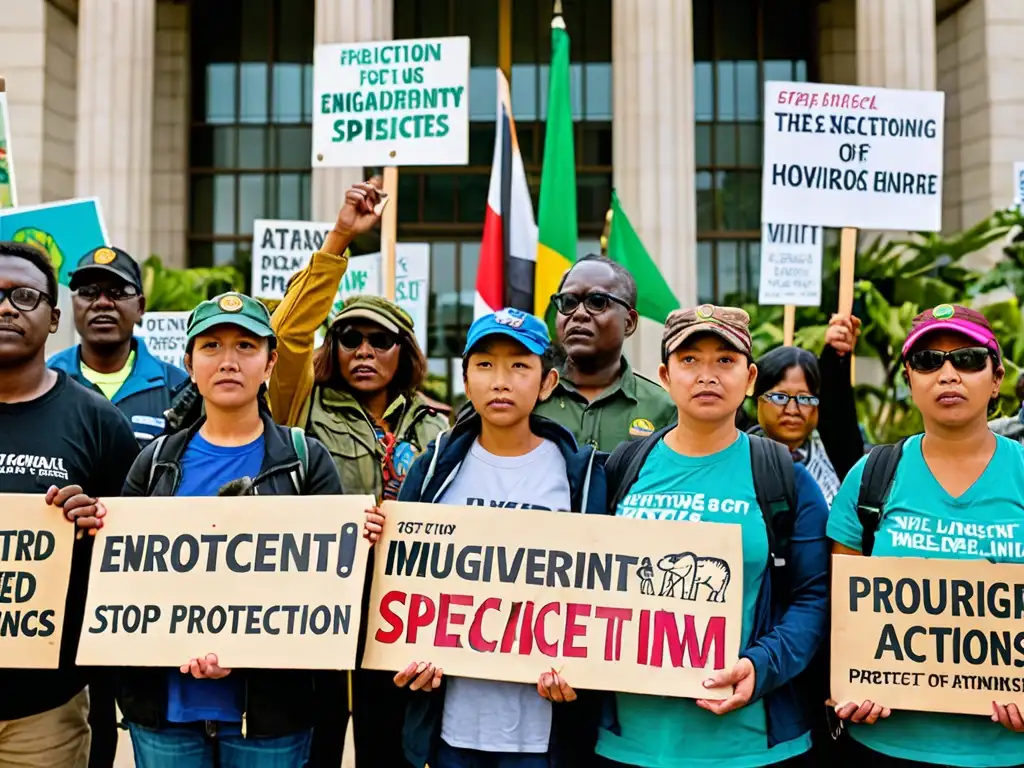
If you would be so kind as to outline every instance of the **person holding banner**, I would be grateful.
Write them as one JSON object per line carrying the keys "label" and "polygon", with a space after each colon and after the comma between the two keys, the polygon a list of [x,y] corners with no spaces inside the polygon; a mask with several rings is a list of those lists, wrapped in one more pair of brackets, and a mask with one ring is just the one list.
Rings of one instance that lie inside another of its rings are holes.
{"label": "person holding banner", "polygon": [[743,616],[740,661],[708,677],[707,688],[730,686],[734,692],[725,699],[674,699],[616,693],[598,736],[597,753],[605,765],[643,766],[647,768],[745,768],[768,765],[810,765],[811,721],[802,676],[826,635],[829,548],[824,534],[828,508],[814,479],[803,465],[794,463],[783,445],[738,431],[734,416],[759,374],[752,360],[748,314],[741,309],[707,305],[670,313],[663,332],[661,379],[676,405],[679,421],[640,441],[623,444],[606,463],[611,513],[639,519],[686,520],[742,526],[743,548]]}
{"label": "person holding banner", "polygon": [[[986,558],[993,562],[1024,562],[1016,553],[1024,552],[1024,445],[991,432],[988,422],[989,407],[998,395],[1004,374],[1001,349],[986,318],[978,311],[945,303],[916,316],[902,349],[904,372],[914,403],[921,412],[925,431],[893,446],[878,446],[850,472],[833,504],[827,531],[837,555],[964,559]],[[838,702],[837,715],[850,721],[851,759],[880,768],[935,765],[981,768],[1024,765],[1024,695],[993,691],[991,717],[890,710],[885,701]],[[948,544],[932,547],[930,535],[901,535],[905,531],[945,531]]]}
{"label": "person holding banner", "polygon": [[[139,449],[129,424],[113,405],[75,382],[67,373],[46,368],[45,342],[57,329],[60,317],[57,301],[58,282],[53,266],[44,250],[25,244],[0,241],[0,493],[35,493],[63,509],[82,529],[102,526],[102,512],[97,510],[96,496],[117,496]],[[89,698],[86,671],[74,668],[83,611],[93,536],[80,536],[75,542],[61,643],[59,670],[0,670],[0,764],[85,768],[90,757]],[[99,749],[93,765],[111,765],[117,737],[111,701],[107,747]]]}
{"label": "person holding banner", "polygon": [[[451,432],[442,433],[415,462],[401,490],[399,501],[496,507],[523,508],[603,514],[606,507],[605,479],[597,452],[590,446],[580,449],[568,429],[532,413],[537,403],[551,394],[558,379],[546,324],[534,316],[516,309],[505,309],[476,319],[469,329],[463,360],[464,384],[474,411],[461,418]],[[430,662],[414,662],[393,677],[396,685],[411,690],[403,734],[405,757],[416,768],[517,768],[571,768],[588,764],[593,754],[597,700],[578,695],[554,669],[540,671],[537,685],[447,677]],[[372,543],[379,537],[385,519],[378,509],[369,511],[365,533]]]}
{"label": "person holding banner", "polygon": [[[189,317],[185,363],[190,377],[203,399],[206,416],[187,430],[155,439],[136,460],[125,484],[123,496],[306,495],[333,495],[342,493],[339,477],[325,445],[298,430],[277,426],[259,402],[277,359],[276,342],[266,307],[256,299],[237,293],[226,293],[200,304]],[[167,768],[184,765],[203,768],[225,765],[253,768],[302,768],[309,754],[313,721],[324,679],[339,677],[337,673],[290,670],[231,670],[220,667],[215,654],[184,660],[180,669],[126,668],[119,670],[117,699],[128,725],[138,768]]]}

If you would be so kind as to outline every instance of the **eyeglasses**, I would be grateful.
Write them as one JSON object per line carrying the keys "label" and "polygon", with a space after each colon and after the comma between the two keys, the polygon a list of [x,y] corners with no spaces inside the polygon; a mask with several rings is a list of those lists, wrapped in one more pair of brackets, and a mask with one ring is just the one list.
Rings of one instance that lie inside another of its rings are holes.
{"label": "eyeglasses", "polygon": [[926,349],[914,352],[907,358],[907,362],[911,369],[917,372],[926,373],[937,371],[949,360],[957,371],[964,372],[978,372],[984,370],[987,364],[987,359],[993,355],[992,351],[986,347],[967,347],[946,352],[938,350]]}
{"label": "eyeglasses", "polygon": [[783,409],[787,407],[790,402],[796,400],[798,407],[817,407],[820,402],[818,396],[806,395],[790,395],[786,393],[778,392],[768,392],[761,397],[768,402]]}
{"label": "eyeglasses", "polygon": [[45,299],[53,307],[53,299],[47,294],[34,288],[21,286],[8,289],[0,288],[0,304],[2,304],[5,298],[10,301],[11,305],[16,309],[25,312],[35,311],[41,300]]}
{"label": "eyeglasses", "polygon": [[589,314],[599,314],[609,308],[612,303],[616,303],[629,310],[634,308],[627,302],[606,292],[595,291],[586,294],[560,293],[552,296],[551,301],[558,312],[564,315],[570,315],[574,313],[581,303]]}
{"label": "eyeglasses", "polygon": [[108,286],[104,287],[96,284],[87,284],[76,289],[76,294],[86,301],[93,302],[97,300],[102,293],[109,299],[116,302],[139,296],[139,289],[135,286],[130,284],[126,284],[115,286]]}
{"label": "eyeglasses", "polygon": [[353,328],[348,328],[338,333],[338,340],[342,347],[350,351],[354,351],[360,348],[364,341],[368,341],[371,347],[378,351],[383,352],[390,350],[399,342],[396,336],[389,331],[376,331],[365,335],[361,332]]}

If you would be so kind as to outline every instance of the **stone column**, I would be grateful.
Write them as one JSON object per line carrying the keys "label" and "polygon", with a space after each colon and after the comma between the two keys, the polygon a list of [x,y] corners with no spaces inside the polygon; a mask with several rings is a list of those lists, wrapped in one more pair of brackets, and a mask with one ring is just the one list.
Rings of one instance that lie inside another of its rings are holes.
{"label": "stone column", "polygon": [[[316,0],[315,13],[315,44],[369,42],[392,39],[393,35],[393,3],[382,0]],[[317,169],[312,171],[312,200],[311,210],[314,221],[334,221],[346,190],[353,184],[364,180],[364,169],[360,168]]]}
{"label": "stone column", "polygon": [[[693,49],[692,4],[690,0],[613,0],[613,153],[614,183],[624,208],[650,254],[684,306],[695,305],[697,280],[695,187]],[[648,376],[655,376],[660,362],[661,326],[644,319],[627,352],[634,367]]]}
{"label": "stone column", "polygon": [[936,17],[935,0],[857,0],[856,30],[857,48],[857,80],[859,84],[880,87],[919,90],[934,90],[936,86]]}
{"label": "stone column", "polygon": [[77,174],[76,189],[79,196],[99,196],[110,243],[122,248],[141,261],[149,257],[151,248],[153,107],[156,0],[79,0],[79,21]]}

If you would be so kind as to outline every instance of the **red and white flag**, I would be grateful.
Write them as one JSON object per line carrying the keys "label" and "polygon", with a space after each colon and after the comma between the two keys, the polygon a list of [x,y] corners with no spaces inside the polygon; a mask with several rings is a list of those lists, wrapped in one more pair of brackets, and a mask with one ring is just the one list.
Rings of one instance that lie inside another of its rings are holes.
{"label": "red and white flag", "polygon": [[496,135],[476,287],[474,319],[508,306],[532,313],[534,306],[534,287],[538,230],[512,115],[509,84],[502,71],[497,69],[497,102]]}

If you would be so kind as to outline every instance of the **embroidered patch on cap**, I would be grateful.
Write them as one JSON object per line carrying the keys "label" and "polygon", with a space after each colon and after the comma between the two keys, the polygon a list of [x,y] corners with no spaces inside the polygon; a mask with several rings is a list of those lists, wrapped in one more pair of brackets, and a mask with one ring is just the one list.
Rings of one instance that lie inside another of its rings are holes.
{"label": "embroidered patch on cap", "polygon": [[709,304],[705,304],[697,308],[696,313],[699,318],[704,319],[708,319],[714,316],[714,306]]}
{"label": "embroidered patch on cap", "polygon": [[102,265],[109,264],[115,260],[116,256],[115,252],[108,248],[102,248],[95,251],[94,256],[94,263]]}
{"label": "embroidered patch on cap", "polygon": [[510,308],[507,308],[495,313],[494,319],[497,323],[508,326],[512,328],[521,328],[525,321],[525,315],[522,311]]}
{"label": "embroidered patch on cap", "polygon": [[637,418],[630,423],[629,430],[629,435],[640,437],[652,434],[655,430],[654,424],[650,420],[643,418]]}
{"label": "embroidered patch on cap", "polygon": [[948,304],[942,304],[935,307],[933,311],[933,316],[937,319],[948,319],[953,317],[955,313],[954,308]]}
{"label": "embroidered patch on cap", "polygon": [[220,299],[219,306],[223,311],[230,312],[237,312],[241,310],[243,306],[242,300],[237,295],[226,295]]}

